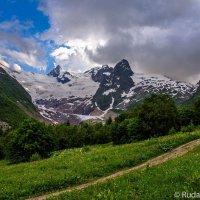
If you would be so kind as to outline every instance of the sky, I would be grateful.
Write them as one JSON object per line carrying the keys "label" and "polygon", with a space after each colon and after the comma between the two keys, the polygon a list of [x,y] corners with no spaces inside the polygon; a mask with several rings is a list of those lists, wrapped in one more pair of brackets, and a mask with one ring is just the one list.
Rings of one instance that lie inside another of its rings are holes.
{"label": "sky", "polygon": [[123,58],[128,60],[133,70],[140,73],[153,73],[165,75],[181,81],[185,81],[195,83],[200,80],[200,0],[103,0],[0,0],[0,62],[5,65],[18,71],[22,70],[26,70],[38,73],[47,73],[55,66],[59,64],[66,70],[70,71],[81,72],[85,71],[92,67],[99,66],[106,64],[113,66]]}

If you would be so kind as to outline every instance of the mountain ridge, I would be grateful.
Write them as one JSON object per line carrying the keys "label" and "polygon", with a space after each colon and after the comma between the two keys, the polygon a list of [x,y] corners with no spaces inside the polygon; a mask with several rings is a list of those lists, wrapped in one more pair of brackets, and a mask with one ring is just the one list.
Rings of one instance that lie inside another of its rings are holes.
{"label": "mountain ridge", "polygon": [[166,93],[170,95],[179,103],[183,102],[189,99],[193,96],[198,87],[191,84],[177,81],[165,76],[152,74],[140,74],[133,72],[127,60],[124,59],[116,64],[114,68],[104,64],[102,67],[96,67],[86,71],[83,73],[72,73],[62,70],[61,66],[57,66],[46,75],[36,74],[28,72],[23,72],[19,73],[11,72],[11,75],[15,77],[29,93],[32,96],[34,104],[38,107],[42,116],[52,121],[52,123],[62,123],[69,120],[73,123],[78,123],[85,118],[92,120],[103,120],[106,118],[116,116],[111,110],[116,109],[124,110],[132,104],[136,103],[144,99],[148,95],[152,93]]}

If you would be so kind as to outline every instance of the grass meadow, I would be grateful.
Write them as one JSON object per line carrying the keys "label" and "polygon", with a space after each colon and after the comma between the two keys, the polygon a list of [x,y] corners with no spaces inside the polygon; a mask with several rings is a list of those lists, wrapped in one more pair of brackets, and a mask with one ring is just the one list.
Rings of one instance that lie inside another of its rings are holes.
{"label": "grass meadow", "polygon": [[196,149],[188,153],[181,157],[171,160],[164,164],[152,167],[148,167],[142,170],[132,173],[123,176],[106,182],[95,186],[91,186],[83,190],[79,191],[75,191],[58,196],[60,197],[49,198],[49,200],[67,200],[89,200],[87,199],[96,200],[127,200],[131,199],[138,200],[154,200],[191,199],[196,199],[200,198],[200,147],[197,147]]}
{"label": "grass meadow", "polygon": [[[60,190],[96,179],[100,177],[105,176],[123,169],[129,168],[144,162],[171,149],[198,138],[200,138],[200,130],[192,133],[179,133],[158,138],[154,138],[139,142],[129,144],[113,146],[112,144],[88,146],[81,148],[68,149],[60,152],[54,152],[50,158],[35,162],[12,165],[7,164],[6,161],[0,161],[0,199],[14,199],[24,199],[50,192]],[[131,175],[129,180],[128,176],[127,176],[112,182],[109,182],[96,188],[92,187],[87,189],[82,192],[72,193],[65,197],[59,197],[62,199],[88,199],[88,196],[94,195],[94,199],[129,199],[129,197],[137,197],[141,199],[141,192],[146,189],[146,194],[150,193],[154,190],[153,195],[162,192],[159,183],[155,182],[161,179],[164,181],[163,176],[162,166],[158,167],[160,171],[160,175],[156,173],[157,168],[153,168]],[[178,173],[175,182],[175,183],[185,181],[187,180],[182,177],[179,178]],[[151,183],[148,177],[152,177],[154,182],[155,183]],[[171,186],[171,192],[173,189],[172,182],[170,182],[169,189]],[[142,178],[147,176],[144,183]]]}

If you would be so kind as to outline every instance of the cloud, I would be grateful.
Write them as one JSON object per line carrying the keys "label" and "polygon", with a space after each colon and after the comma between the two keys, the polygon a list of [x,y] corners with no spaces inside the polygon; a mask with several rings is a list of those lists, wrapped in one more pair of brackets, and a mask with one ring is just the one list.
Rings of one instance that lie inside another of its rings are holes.
{"label": "cloud", "polygon": [[12,68],[13,70],[17,72],[21,72],[22,70],[21,66],[17,65],[19,64],[14,64]]}
{"label": "cloud", "polygon": [[134,26],[165,26],[173,21],[178,19],[188,14],[195,4],[196,0],[182,0],[181,2],[178,0],[170,0],[166,2],[162,0],[155,0],[152,4],[152,1],[148,0],[108,0],[110,1],[104,0],[99,1],[97,0],[89,1],[91,0],[78,0],[70,1],[60,0],[59,2],[55,0],[48,1],[42,0],[41,3],[40,8],[45,14],[49,16],[52,27],[47,33],[59,41],[59,38],[65,37],[70,38],[87,38],[89,34],[89,36],[94,35],[101,36],[118,32],[122,29],[126,30]]}
{"label": "cloud", "polygon": [[91,68],[91,64],[85,54],[84,51],[85,46],[84,45],[82,46],[81,44],[73,46],[73,44],[76,44],[76,42],[74,43],[68,43],[72,46],[70,48],[68,47],[59,47],[52,52],[51,55],[55,60],[55,64],[58,65],[62,66],[62,68],[64,71],[79,72],[83,71],[87,69]]}
{"label": "cloud", "polygon": [[0,67],[3,67],[5,70],[5,68],[9,68],[11,66],[4,60],[3,56],[2,58],[0,54]]}
{"label": "cloud", "polygon": [[41,70],[43,70],[47,67],[42,65],[41,64],[37,59],[37,58],[34,54],[34,52],[30,53],[29,54],[17,51],[7,49],[5,50],[4,48],[4,53],[9,56],[10,56],[12,60],[16,60],[27,65],[32,66],[35,68],[37,68]]}
{"label": "cloud", "polygon": [[7,31],[16,32],[14,33],[19,32],[22,30],[27,30],[33,27],[33,23],[30,21],[28,21],[22,24],[18,19],[14,18],[12,18],[11,21],[4,21],[0,23],[0,28],[5,30]]}
{"label": "cloud", "polygon": [[20,23],[18,19],[13,19],[10,21],[5,21],[0,23],[0,54],[6,57],[7,62],[8,62],[12,65],[16,63],[17,62],[27,65],[40,70],[45,70],[47,66],[46,65],[45,51],[42,45],[39,41],[39,39],[32,35],[33,36],[28,36],[28,37],[23,34],[23,31],[29,31],[29,30],[32,26],[32,22]]}
{"label": "cloud", "polygon": [[61,0],[60,1],[54,0],[48,1],[42,0],[39,9],[45,13],[49,18],[51,28],[40,36],[44,39],[53,39],[56,43],[60,45],[80,40],[84,47],[80,48],[68,57],[74,65],[78,54],[86,59],[89,64],[103,64],[108,63],[113,65],[122,58],[127,58],[132,66],[136,65],[136,68],[140,71],[165,74],[181,80],[191,80],[196,74],[200,74],[200,67],[198,66],[200,62],[200,58],[199,54],[200,50],[199,40],[200,30],[200,0],[156,0],[152,1],[148,0],[100,0],[75,0],[71,1]]}
{"label": "cloud", "polygon": [[55,57],[57,61],[64,61],[69,59],[69,57],[73,55],[74,53],[75,55],[75,51],[73,49],[66,47],[60,47],[56,49],[51,53],[51,56]]}

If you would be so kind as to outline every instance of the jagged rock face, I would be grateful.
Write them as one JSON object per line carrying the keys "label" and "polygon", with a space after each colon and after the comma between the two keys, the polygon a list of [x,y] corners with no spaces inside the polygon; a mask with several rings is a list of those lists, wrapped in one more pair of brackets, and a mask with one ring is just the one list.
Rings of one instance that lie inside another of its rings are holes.
{"label": "jagged rock face", "polygon": [[61,72],[61,68],[59,64],[58,66],[56,66],[53,70],[48,73],[49,76],[58,77],[59,76]]}
{"label": "jagged rock face", "polygon": [[166,93],[172,96],[178,102],[182,102],[188,99],[197,91],[197,87],[192,85],[174,80],[165,76],[152,74],[139,74],[133,72],[127,60],[123,60],[116,64],[114,68],[107,65],[91,69],[83,73],[74,73],[64,72],[59,65],[47,75],[35,74],[28,72],[15,73],[14,76],[24,87],[31,95],[34,103],[39,109],[41,114],[46,118],[50,120],[54,123],[62,123],[69,120],[73,123],[77,123],[83,120],[100,120],[104,119],[108,116],[112,109],[127,109],[129,106],[142,100],[148,95],[152,93]]}
{"label": "jagged rock face", "polygon": [[[93,100],[101,110],[105,110],[109,108],[110,104],[112,103],[112,99],[114,99],[113,106],[115,106],[119,104],[122,100],[121,95],[125,92],[127,93],[134,85],[134,83],[131,77],[134,74],[127,60],[121,60],[112,70],[108,68],[99,70],[98,72],[102,72],[99,74],[102,75],[107,75],[107,77],[103,79],[102,80],[99,87],[95,95],[94,96]],[[98,81],[102,79],[98,78]]]}
{"label": "jagged rock face", "polygon": [[91,78],[96,82],[98,82],[102,84],[105,84],[110,82],[112,71],[113,73],[113,68],[108,66],[109,65],[106,65],[102,66],[102,68],[96,68],[98,69],[94,68],[91,72]]}
{"label": "jagged rock face", "polygon": [[50,76],[52,76],[57,78],[57,81],[62,83],[63,84],[64,84],[70,81],[71,74],[68,72],[64,72],[62,75],[61,71],[62,69],[59,65],[47,74]]}
{"label": "jagged rock face", "polygon": [[114,71],[114,76],[119,76],[119,77],[123,75],[123,76],[128,77],[132,76],[134,74],[127,60],[124,59],[121,61],[115,66]]}

